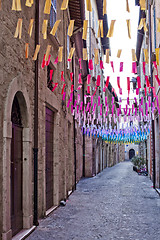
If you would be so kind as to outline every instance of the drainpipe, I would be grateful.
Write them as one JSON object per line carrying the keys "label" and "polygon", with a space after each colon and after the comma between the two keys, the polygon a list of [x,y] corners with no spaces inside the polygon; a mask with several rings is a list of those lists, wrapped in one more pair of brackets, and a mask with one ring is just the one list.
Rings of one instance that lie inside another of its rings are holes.
{"label": "drainpipe", "polygon": [[[148,3],[148,9],[149,25],[149,43],[150,59],[150,67],[151,83],[151,87],[153,87],[153,78],[152,61],[152,42],[151,25],[151,4],[149,0]],[[154,121],[152,118],[152,156],[153,172],[153,188],[155,188],[156,171],[155,170],[155,132],[154,125]],[[152,99],[152,103],[154,101],[153,94],[153,89],[152,91],[152,96],[151,94]]]}
{"label": "drainpipe", "polygon": [[[34,98],[34,146],[33,150],[34,158],[34,210],[33,223],[36,227],[37,226],[39,225],[38,220],[38,75],[39,61],[37,56],[37,60],[35,62],[35,79]],[[39,45],[39,0],[36,0],[35,9],[35,48],[38,43]]]}

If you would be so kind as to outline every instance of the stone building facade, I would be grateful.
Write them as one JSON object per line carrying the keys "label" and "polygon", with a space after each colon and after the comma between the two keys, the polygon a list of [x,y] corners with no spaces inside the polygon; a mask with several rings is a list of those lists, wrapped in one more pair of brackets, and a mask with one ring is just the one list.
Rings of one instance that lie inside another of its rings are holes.
{"label": "stone building facade", "polygon": [[[82,61],[82,71],[80,71],[78,61],[82,56],[82,49],[85,43],[82,40],[82,33],[83,21],[85,17],[84,1],[77,1],[77,5],[74,5],[74,1],[70,0],[68,9],[64,11],[61,10],[62,0],[58,1],[52,1],[51,10],[51,15],[44,14],[44,6],[45,2],[40,1],[39,6],[35,3],[30,7],[25,6],[25,1],[21,1],[22,7],[22,11],[13,11],[11,1],[2,2],[2,9],[0,13],[1,22],[0,61],[0,83],[1,87],[0,100],[0,147],[1,151],[0,160],[0,209],[1,213],[0,222],[0,239],[5,240],[9,240],[18,233],[32,228],[36,218],[36,206],[35,196],[37,201],[37,205],[38,219],[46,216],[58,206],[61,200],[65,200],[68,196],[76,187],[76,183],[84,176],[89,177],[101,171],[106,167],[112,166],[123,159],[121,153],[119,161],[117,155],[118,151],[116,146],[108,146],[102,140],[93,139],[87,143],[87,141],[81,133],[81,127],[78,120],[75,120],[70,108],[66,107],[70,98],[71,86],[70,72],[74,73],[74,90],[77,89],[77,80],[80,72],[82,75],[82,80],[86,82],[86,77],[88,73],[87,62]],[[78,14],[75,20],[74,35],[70,38],[66,37],[70,20],[74,18],[74,10]],[[48,45],[51,45],[51,58],[48,66],[42,66],[44,56]],[[18,19],[22,19],[22,38],[14,38],[14,37]],[[53,37],[50,32],[56,19],[62,20],[55,35]],[[36,61],[32,60],[37,42],[37,38],[40,45],[40,52]],[[63,45],[63,61],[55,64],[59,49]],[[67,60],[71,47],[75,47],[75,52],[71,64]],[[47,39],[44,39],[44,28],[42,32],[42,27],[44,20],[48,20],[47,35]],[[35,19],[31,38],[29,35],[28,30],[30,19]],[[35,158],[33,153],[33,149],[38,151],[38,169],[35,168]],[[29,46],[29,56],[25,59],[25,45],[27,42]],[[37,128],[38,136],[38,146],[35,145],[35,128]],[[61,79],[62,70],[65,83],[65,95],[62,94],[64,83]],[[35,101],[37,92],[38,113],[35,109]],[[82,86],[78,93],[83,98],[84,91]],[[38,191],[36,190],[35,177],[37,173]],[[35,88],[36,82],[36,76],[38,76],[38,87],[36,92]],[[52,92],[55,83],[58,83],[58,87]],[[53,72],[52,82],[50,77],[51,69]],[[73,92],[75,100],[77,97],[77,92]],[[34,16],[39,9],[39,17]],[[37,123],[34,121],[38,115]]]}

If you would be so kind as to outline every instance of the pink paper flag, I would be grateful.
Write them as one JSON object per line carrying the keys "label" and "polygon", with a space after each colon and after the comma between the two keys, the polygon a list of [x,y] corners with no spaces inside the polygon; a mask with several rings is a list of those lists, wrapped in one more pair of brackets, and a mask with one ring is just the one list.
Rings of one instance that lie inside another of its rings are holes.
{"label": "pink paper flag", "polygon": [[129,97],[127,97],[127,105],[129,105]]}
{"label": "pink paper flag", "polygon": [[90,84],[91,76],[89,73],[87,76],[87,84]]}
{"label": "pink paper flag", "polygon": [[82,100],[80,107],[81,112],[83,108],[83,102]]}
{"label": "pink paper flag", "polygon": [[122,88],[119,88],[119,94],[122,95]]}
{"label": "pink paper flag", "polygon": [[138,89],[142,88],[141,87],[141,83],[140,76],[137,76],[137,81]]}
{"label": "pink paper flag", "polygon": [[93,95],[94,97],[97,91],[97,87],[95,87],[95,91]]}
{"label": "pink paper flag", "polygon": [[143,97],[141,97],[141,105],[143,105]]}
{"label": "pink paper flag", "polygon": [[61,81],[64,81],[65,82],[63,74],[64,74],[64,71],[61,71]]}
{"label": "pink paper flag", "polygon": [[104,69],[103,62],[104,61],[100,60],[100,68],[103,69]]}
{"label": "pink paper flag", "polygon": [[155,75],[155,77],[157,81],[159,86],[160,86],[160,80],[158,76],[159,75]]}
{"label": "pink paper flag", "polygon": [[139,88],[136,88],[136,95],[139,95]]}
{"label": "pink paper flag", "polygon": [[120,77],[117,77],[117,83],[119,89],[120,87]]}
{"label": "pink paper flag", "polygon": [[106,88],[108,88],[110,78],[111,77],[107,76],[105,87]]}
{"label": "pink paper flag", "polygon": [[132,73],[135,73],[136,75],[137,71],[137,66],[136,62],[132,62]]}
{"label": "pink paper flag", "polygon": [[69,99],[67,104],[67,108],[69,108],[70,104],[70,99]]}
{"label": "pink paper flag", "polygon": [[74,85],[71,85],[71,94],[74,90]]}
{"label": "pink paper flag", "polygon": [[45,53],[44,55],[41,66],[42,70],[44,68],[46,63],[45,60]]}
{"label": "pink paper flag", "polygon": [[150,95],[148,99],[149,101],[149,107],[151,107],[151,97]]}
{"label": "pink paper flag", "polygon": [[93,106],[93,96],[91,96],[91,106]]}
{"label": "pink paper flag", "polygon": [[52,92],[58,87],[58,83],[54,83],[55,85],[52,90]]}
{"label": "pink paper flag", "polygon": [[82,84],[81,74],[80,75],[79,73],[78,84]]}
{"label": "pink paper flag", "polygon": [[130,91],[130,77],[127,77],[127,90]]}
{"label": "pink paper flag", "polygon": [[57,64],[58,62],[58,55],[54,62],[54,64]]}
{"label": "pink paper flag", "polygon": [[114,66],[113,61],[109,62],[111,63],[111,66],[114,73]]}
{"label": "pink paper flag", "polygon": [[52,80],[53,72],[53,70],[50,70],[50,82]]}
{"label": "pink paper flag", "polygon": [[90,70],[93,70],[93,63],[91,58],[89,61],[89,65],[88,66]]}
{"label": "pink paper flag", "polygon": [[50,62],[51,56],[52,55],[49,55],[48,60],[47,62],[46,60],[46,66],[48,66]]}
{"label": "pink paper flag", "polygon": [[64,92],[63,95],[62,100],[64,101],[65,100],[66,92]]}
{"label": "pink paper flag", "polygon": [[96,84],[98,88],[100,85],[101,77],[99,74],[97,77],[97,81]]}
{"label": "pink paper flag", "polygon": [[153,95],[156,99],[156,96],[155,87],[152,87]]}
{"label": "pink paper flag", "polygon": [[71,82],[73,82],[73,72],[71,72],[70,75]]}
{"label": "pink paper flag", "polygon": [[80,69],[82,69],[81,61],[82,59],[80,57],[79,62]]}
{"label": "pink paper flag", "polygon": [[87,94],[90,94],[90,86],[87,86]]}
{"label": "pink paper flag", "polygon": [[123,62],[120,62],[120,72],[123,72]]}
{"label": "pink paper flag", "polygon": [[64,91],[66,84],[63,84],[63,86],[61,94],[63,95],[64,93]]}
{"label": "pink paper flag", "polygon": [[147,75],[146,77],[145,75],[146,85],[148,88],[150,85],[150,83]]}
{"label": "pink paper flag", "polygon": [[145,76],[145,64],[147,63],[143,62],[143,72]]}
{"label": "pink paper flag", "polygon": [[107,97],[105,97],[105,103],[107,107]]}

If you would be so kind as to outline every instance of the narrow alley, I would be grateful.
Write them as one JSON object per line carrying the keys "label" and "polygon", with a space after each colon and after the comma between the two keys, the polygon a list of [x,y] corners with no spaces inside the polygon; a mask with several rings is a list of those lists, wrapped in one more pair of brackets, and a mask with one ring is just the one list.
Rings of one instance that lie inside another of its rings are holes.
{"label": "narrow alley", "polygon": [[118,239],[131,240],[158,240],[160,235],[160,220],[159,216],[160,210],[160,199],[158,194],[152,187],[152,183],[148,177],[139,175],[133,171],[133,166],[130,162],[125,161],[111,168],[107,168],[100,174],[93,178],[82,179],[77,185],[77,189],[69,198],[65,207],[60,207],[56,210],[48,217],[40,221],[40,224],[37,228],[27,239],[32,240],[38,239],[57,240],[69,240],[73,239],[78,240],[105,239],[104,240]]}

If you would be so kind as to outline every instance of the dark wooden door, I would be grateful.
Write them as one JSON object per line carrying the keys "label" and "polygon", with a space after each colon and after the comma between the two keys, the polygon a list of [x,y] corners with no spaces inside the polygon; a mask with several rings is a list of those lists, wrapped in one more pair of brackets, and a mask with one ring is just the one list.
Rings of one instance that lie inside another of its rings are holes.
{"label": "dark wooden door", "polygon": [[135,150],[134,149],[130,149],[129,152],[129,159],[132,159],[135,155]]}
{"label": "dark wooden door", "polygon": [[12,124],[12,132],[11,151],[11,222],[12,234],[13,236],[19,232],[23,227],[23,221],[22,202],[22,127]]}
{"label": "dark wooden door", "polygon": [[54,131],[53,125],[54,127],[53,122],[54,118],[53,114],[55,114],[50,109],[46,108],[46,210],[50,209],[53,205],[53,129]]}

